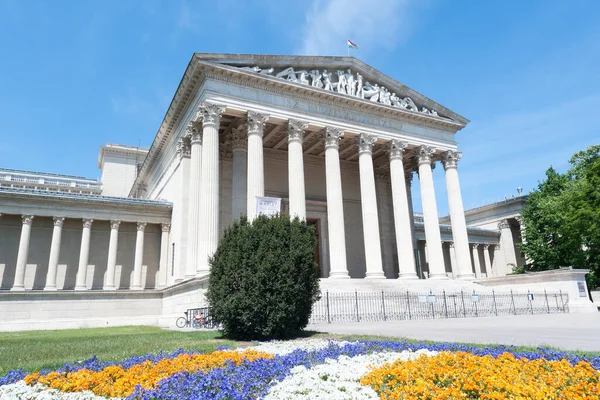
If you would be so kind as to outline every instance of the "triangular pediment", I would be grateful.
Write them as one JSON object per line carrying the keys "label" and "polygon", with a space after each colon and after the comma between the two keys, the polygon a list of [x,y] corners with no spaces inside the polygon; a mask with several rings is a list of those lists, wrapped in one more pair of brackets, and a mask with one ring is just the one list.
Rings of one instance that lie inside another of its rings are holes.
{"label": "triangular pediment", "polygon": [[228,54],[216,54],[196,53],[195,58],[201,62],[221,65],[235,68],[254,75],[279,80],[345,96],[411,112],[423,116],[453,121],[466,125],[469,121],[438,103],[419,93],[357,59],[353,57],[291,56]]}

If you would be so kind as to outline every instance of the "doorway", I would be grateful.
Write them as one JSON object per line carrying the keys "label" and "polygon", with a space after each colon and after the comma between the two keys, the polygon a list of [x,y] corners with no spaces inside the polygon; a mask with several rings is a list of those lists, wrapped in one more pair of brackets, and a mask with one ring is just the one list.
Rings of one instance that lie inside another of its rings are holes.
{"label": "doorway", "polygon": [[307,223],[309,226],[313,226],[315,231],[316,245],[314,253],[314,259],[317,266],[316,272],[318,277],[322,277],[321,265],[320,260],[320,233],[319,226],[320,226],[318,218],[307,218]]}

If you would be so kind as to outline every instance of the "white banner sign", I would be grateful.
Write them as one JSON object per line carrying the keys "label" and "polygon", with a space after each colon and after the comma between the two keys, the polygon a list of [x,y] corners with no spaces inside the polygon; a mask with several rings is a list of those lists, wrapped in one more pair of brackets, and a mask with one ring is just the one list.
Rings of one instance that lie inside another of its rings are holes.
{"label": "white banner sign", "polygon": [[259,215],[274,216],[280,213],[281,203],[281,198],[267,197],[257,197],[256,210],[256,214]]}

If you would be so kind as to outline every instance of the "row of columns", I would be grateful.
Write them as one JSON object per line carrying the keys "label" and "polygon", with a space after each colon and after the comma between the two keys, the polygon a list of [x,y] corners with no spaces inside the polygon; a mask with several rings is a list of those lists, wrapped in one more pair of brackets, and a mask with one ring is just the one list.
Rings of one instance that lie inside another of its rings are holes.
{"label": "row of columns", "polygon": [[[185,278],[209,274],[208,258],[217,250],[219,232],[219,150],[218,129],[225,106],[204,102],[200,107],[196,119],[188,124],[188,134],[191,138],[190,191],[188,217],[188,248]],[[247,131],[246,147],[241,139],[233,140],[233,166],[232,209],[234,219],[245,211],[250,221],[256,217],[256,198],[264,196],[264,172],[263,131],[269,116],[248,110],[245,127]],[[343,203],[339,151],[339,142],[345,132],[327,126],[324,132],[328,226],[330,253],[330,277],[344,278],[349,277],[346,260]],[[384,278],[382,262],[372,149],[378,137],[362,133],[357,137],[364,242],[367,278]],[[409,200],[407,195],[403,159],[408,143],[391,139],[389,148],[394,217],[401,278],[417,279],[412,241]],[[419,146],[415,151],[418,161],[426,239],[429,244],[429,261],[432,278],[446,278],[431,165],[435,149],[428,146]],[[458,266],[458,278],[472,278],[468,241],[459,181],[456,168],[460,153],[448,151],[443,154],[453,235],[456,246],[456,262]],[[288,167],[290,215],[306,219],[304,168],[302,142],[309,123],[290,119],[286,126],[288,138]]]}
{"label": "row of columns", "polygon": [[[27,263],[32,225],[35,217],[31,215],[22,215],[22,227],[17,257],[15,276],[11,291],[24,291],[25,272]],[[53,228],[46,281],[44,290],[52,291],[57,290],[56,281],[61,246],[62,228],[66,217],[54,216],[53,221]],[[87,290],[86,282],[90,248],[90,242],[93,219],[83,219],[83,226],[78,265],[76,277],[75,290]],[[103,290],[118,290],[114,283],[118,244],[118,234],[121,221],[111,219],[106,274]],[[130,290],[143,290],[142,273],[144,246],[144,234],[147,223],[143,222],[137,222],[137,232],[135,250],[134,267],[132,281],[130,285]],[[167,280],[167,261],[168,237],[170,230],[170,224],[162,224],[161,242],[158,281],[156,287],[161,288],[166,286]]]}
{"label": "row of columns", "polygon": [[[498,250],[500,246],[495,244],[490,244],[470,243],[472,254],[473,264],[475,276],[478,279],[482,277],[481,265],[479,255],[479,248],[483,246],[484,254],[484,265],[488,277],[492,277],[492,261],[490,255],[490,247],[494,254],[494,260],[495,258],[496,250]],[[453,274],[458,274],[457,268],[458,264],[456,254],[456,247],[454,242],[449,242],[450,263]],[[471,258],[470,253],[467,257]]]}

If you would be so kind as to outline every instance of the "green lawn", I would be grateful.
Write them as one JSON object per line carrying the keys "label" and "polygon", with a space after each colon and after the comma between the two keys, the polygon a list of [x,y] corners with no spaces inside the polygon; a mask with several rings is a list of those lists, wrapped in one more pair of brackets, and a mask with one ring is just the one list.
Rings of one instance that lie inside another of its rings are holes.
{"label": "green lawn", "polygon": [[66,362],[70,362],[88,359],[95,354],[99,359],[118,360],[123,360],[133,355],[141,355],[163,351],[172,351],[182,348],[187,350],[214,351],[218,346],[225,345],[236,348],[236,342],[224,339],[219,332],[196,331],[192,332],[167,331],[157,327],[141,326],[48,331],[32,331],[0,333],[0,376],[5,374],[11,369],[22,368],[28,371],[37,371],[43,368],[57,368]]}

